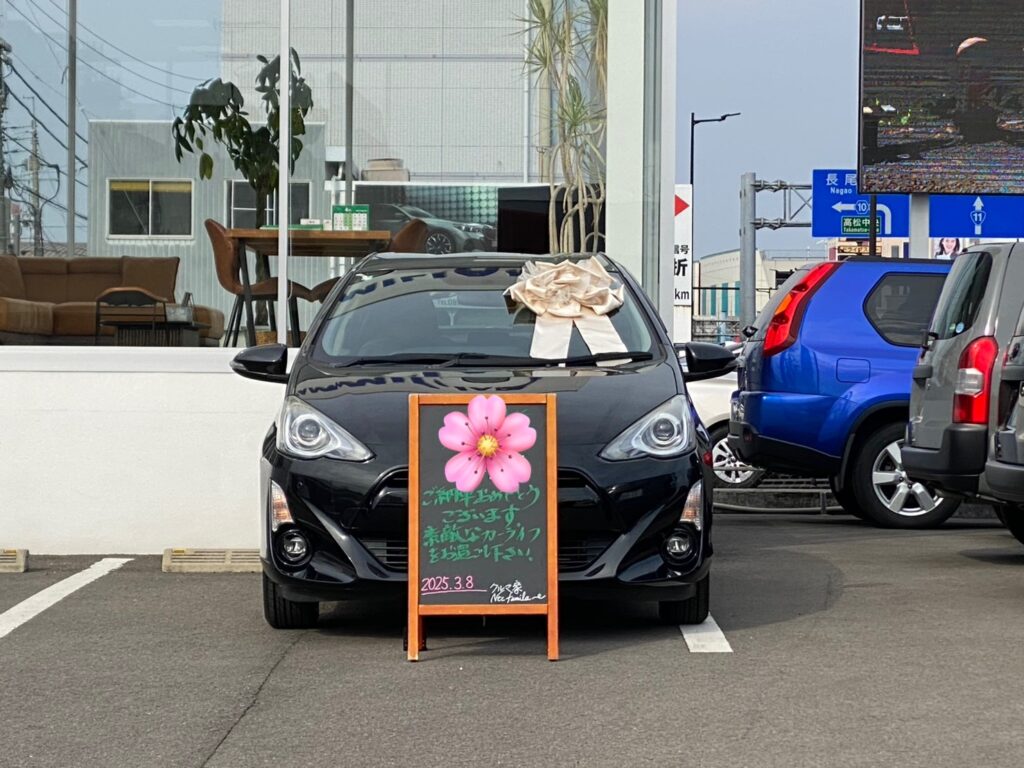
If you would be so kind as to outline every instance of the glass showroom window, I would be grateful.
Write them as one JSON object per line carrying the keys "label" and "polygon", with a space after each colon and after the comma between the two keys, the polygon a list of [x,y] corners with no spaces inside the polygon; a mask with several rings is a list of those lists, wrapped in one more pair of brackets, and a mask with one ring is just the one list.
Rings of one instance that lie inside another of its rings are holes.
{"label": "glass showroom window", "polygon": [[[256,191],[244,180],[232,180],[227,183],[225,208],[230,226],[236,228],[257,228]],[[303,219],[310,219],[311,182],[291,182],[289,186],[290,190],[290,208],[289,225],[299,225]],[[276,191],[266,198],[266,224],[270,226],[278,226],[277,197]]]}
{"label": "glass showroom window", "polygon": [[192,180],[111,180],[109,184],[109,236],[114,237],[191,237],[193,233],[192,219],[193,185]]}

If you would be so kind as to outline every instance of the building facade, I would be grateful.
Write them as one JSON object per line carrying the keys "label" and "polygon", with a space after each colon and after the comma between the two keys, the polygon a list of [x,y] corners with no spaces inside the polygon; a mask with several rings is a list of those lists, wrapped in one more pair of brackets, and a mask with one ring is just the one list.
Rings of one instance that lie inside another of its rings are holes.
{"label": "building facade", "polygon": [[[400,158],[415,181],[468,181],[509,182],[538,180],[538,144],[542,139],[536,102],[540,95],[524,65],[526,3],[522,0],[357,0],[354,4],[353,149],[356,168],[365,168],[368,159]],[[344,147],[346,119],[346,3],[332,0],[292,0],[291,47],[299,54],[303,76],[312,89],[314,106],[309,118],[326,125],[325,143]],[[279,48],[279,0],[223,0],[222,76],[239,86],[248,104],[258,100],[253,79],[261,66],[256,55],[274,56]]]}

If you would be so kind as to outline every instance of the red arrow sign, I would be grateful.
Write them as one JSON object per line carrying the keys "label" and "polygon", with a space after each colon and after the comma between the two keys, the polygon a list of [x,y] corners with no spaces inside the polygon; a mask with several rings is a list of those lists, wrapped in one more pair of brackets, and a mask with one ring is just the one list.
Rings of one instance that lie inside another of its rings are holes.
{"label": "red arrow sign", "polygon": [[675,197],[675,214],[676,216],[683,212],[691,206],[683,200],[677,195]]}

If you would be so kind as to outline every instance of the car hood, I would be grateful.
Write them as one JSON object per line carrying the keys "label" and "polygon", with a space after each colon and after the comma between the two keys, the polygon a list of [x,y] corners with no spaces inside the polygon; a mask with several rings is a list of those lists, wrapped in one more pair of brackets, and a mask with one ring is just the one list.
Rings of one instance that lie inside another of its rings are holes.
{"label": "car hood", "polygon": [[309,363],[293,372],[289,391],[346,429],[381,457],[390,456],[404,463],[408,437],[408,394],[487,394],[552,393],[557,395],[559,443],[568,446],[603,446],[633,422],[681,390],[678,375],[668,360],[664,360],[618,368],[547,368],[533,371],[489,368],[465,369],[365,368],[343,372]]}

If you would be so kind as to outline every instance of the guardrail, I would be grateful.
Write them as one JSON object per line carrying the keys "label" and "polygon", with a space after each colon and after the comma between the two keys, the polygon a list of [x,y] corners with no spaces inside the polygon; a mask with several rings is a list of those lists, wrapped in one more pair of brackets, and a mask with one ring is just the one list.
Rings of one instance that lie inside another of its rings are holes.
{"label": "guardrail", "polygon": [[715,488],[715,511],[743,513],[760,513],[769,512],[791,514],[844,514],[844,510],[832,495],[827,480],[780,475],[767,475],[756,487],[744,489]]}

